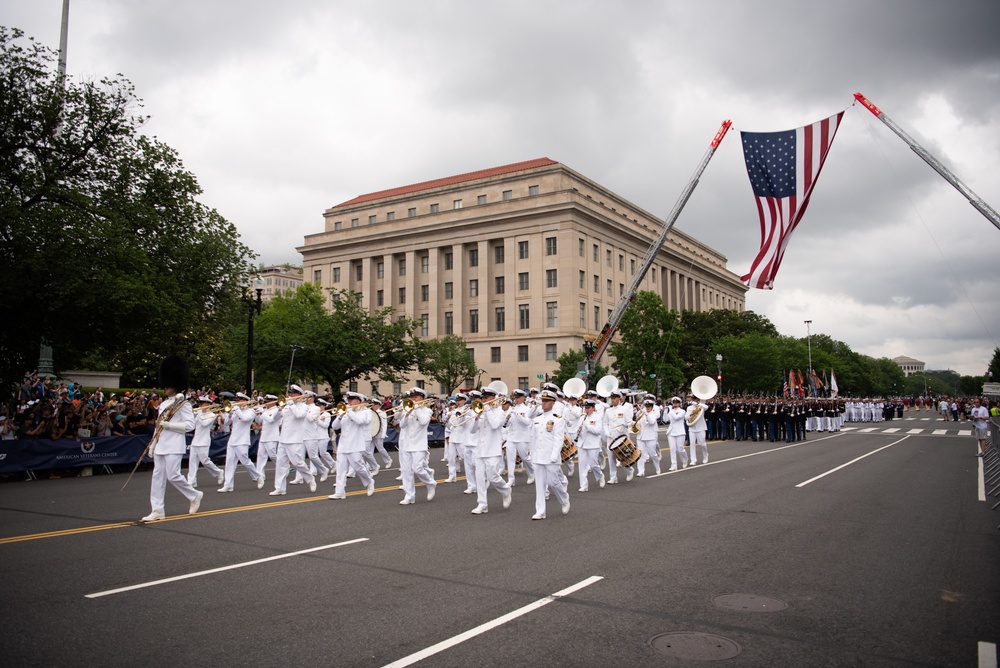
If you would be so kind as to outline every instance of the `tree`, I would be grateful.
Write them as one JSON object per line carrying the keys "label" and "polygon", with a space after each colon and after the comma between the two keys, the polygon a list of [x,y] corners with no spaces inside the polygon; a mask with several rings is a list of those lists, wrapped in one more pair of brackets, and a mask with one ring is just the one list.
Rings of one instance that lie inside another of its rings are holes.
{"label": "tree", "polygon": [[[399,383],[419,363],[421,346],[412,336],[417,322],[406,318],[397,318],[391,306],[371,313],[361,305],[360,294],[346,291],[330,291],[333,300],[332,309],[328,310],[322,289],[316,283],[303,283],[292,295],[275,297],[257,318],[255,325],[255,364],[258,377],[263,384],[277,384],[283,387],[287,379],[292,345],[302,346],[296,353],[293,377],[313,383],[330,385],[335,391],[350,380],[376,379]],[[237,348],[240,334],[245,337],[245,329],[235,325],[230,332],[230,348]],[[236,387],[243,383],[232,378]]]}
{"label": "tree", "polygon": [[[560,355],[557,359],[558,369],[551,375],[550,381],[562,387],[568,379],[575,377],[584,378],[578,372],[578,365],[586,360],[585,352],[581,349],[568,351]],[[595,373],[593,378],[589,380],[589,385],[588,389],[594,389],[594,384],[602,377],[608,374],[608,368],[598,363],[595,367]]]}
{"label": "tree", "polygon": [[649,392],[655,392],[658,378],[662,388],[683,386],[685,378],[678,352],[681,336],[678,326],[677,312],[667,310],[658,294],[652,291],[639,291],[622,318],[618,331],[621,341],[610,343],[609,352],[615,358],[614,367],[623,387],[634,385]]}
{"label": "tree", "polygon": [[470,383],[475,376],[478,369],[464,339],[452,333],[441,338],[420,341],[421,357],[417,364],[420,373],[434,379],[449,394],[458,387]]}
{"label": "tree", "polygon": [[724,309],[714,309],[706,312],[686,311],[680,316],[680,341],[676,353],[682,361],[684,377],[690,380],[699,375],[715,375],[717,368],[715,357],[720,351],[716,350],[715,339],[728,336],[741,337],[752,333],[773,337],[779,337],[776,327],[766,318],[751,311],[740,312]]}
{"label": "tree", "polygon": [[6,391],[25,369],[33,368],[41,340],[53,345],[57,367],[69,368],[86,357],[123,369],[128,384],[151,384],[163,354],[215,354],[199,345],[238,302],[253,253],[241,243],[235,227],[216,212],[195,201],[201,191],[193,174],[185,170],[175,150],[138,132],[146,119],[135,112],[142,104],[124,77],[79,83],[60,79],[55,72],[55,52],[30,40],[24,45],[23,32],[0,28],[0,280],[0,391]]}
{"label": "tree", "polygon": [[1000,347],[997,347],[987,369],[985,376],[986,376],[986,382],[1000,382]]}

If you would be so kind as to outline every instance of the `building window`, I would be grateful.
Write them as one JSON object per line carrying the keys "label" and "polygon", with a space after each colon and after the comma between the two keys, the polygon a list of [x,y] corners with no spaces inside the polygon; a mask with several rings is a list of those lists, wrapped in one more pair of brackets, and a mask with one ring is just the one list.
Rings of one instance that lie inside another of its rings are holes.
{"label": "building window", "polygon": [[519,307],[519,329],[528,329],[530,326],[530,308],[528,304],[521,304]]}
{"label": "building window", "polygon": [[495,294],[499,295],[505,293],[505,280],[504,276],[496,276],[495,279]]}
{"label": "building window", "polygon": [[395,219],[395,211],[391,211],[386,213],[386,220],[389,221],[394,221]]}
{"label": "building window", "polygon": [[501,349],[499,346],[491,347],[491,363],[501,363]]}
{"label": "building window", "polygon": [[546,344],[546,360],[557,360],[557,344]]}
{"label": "building window", "polygon": [[378,307],[384,307],[384,291],[380,289],[376,293],[376,303]]}
{"label": "building window", "polygon": [[444,287],[444,298],[447,300],[453,299],[453,282],[445,282]]}
{"label": "building window", "polygon": [[545,239],[546,249],[545,253],[547,256],[556,255],[557,253],[557,237],[549,237]]}
{"label": "building window", "polygon": [[453,201],[453,209],[457,210],[462,208],[462,199],[457,199]]}
{"label": "building window", "polygon": [[579,327],[583,330],[586,326],[586,303],[582,302],[579,305]]}
{"label": "building window", "polygon": [[453,270],[453,252],[446,252],[444,255],[444,260],[445,270]]}
{"label": "building window", "polygon": [[655,284],[657,279],[656,278],[656,269],[654,266],[651,270],[651,281]]}
{"label": "building window", "polygon": [[341,279],[341,269],[338,267],[334,267],[332,271],[332,283],[339,283]]}
{"label": "building window", "polygon": [[558,327],[558,302],[547,302],[546,305],[547,323],[547,327]]}
{"label": "building window", "polygon": [[429,273],[429,255],[423,255],[420,257],[421,269],[421,273]]}
{"label": "building window", "polygon": [[529,382],[528,377],[518,377],[518,387],[523,390],[527,392],[529,389]]}
{"label": "building window", "polygon": [[470,358],[472,359],[473,363],[475,363],[475,349],[473,348],[467,348],[466,350]]}
{"label": "building window", "polygon": [[487,203],[487,196],[485,195],[478,195],[477,198],[477,205],[483,205]]}
{"label": "building window", "polygon": [[417,213],[417,211],[415,207],[410,207],[412,208],[408,208],[407,215],[410,218],[416,217]]}
{"label": "building window", "polygon": [[355,218],[351,219],[351,228],[355,228],[359,226],[359,218]]}
{"label": "building window", "polygon": [[528,350],[528,345],[518,345],[518,362],[525,362],[529,361]]}
{"label": "building window", "polygon": [[612,265],[612,252],[610,249],[606,251],[606,265],[609,267],[613,266]]}
{"label": "building window", "polygon": [[529,256],[529,245],[528,241],[518,241],[518,259],[527,259]]}
{"label": "building window", "polygon": [[321,283],[322,275],[322,271],[318,269],[314,271],[314,279],[313,279],[315,283]]}
{"label": "building window", "polygon": [[579,273],[579,289],[584,290],[585,288],[585,272],[581,270]]}
{"label": "building window", "polygon": [[635,275],[636,266],[636,262],[634,258],[630,260],[630,270],[631,274]]}
{"label": "building window", "polygon": [[421,302],[425,302],[429,301],[429,285],[421,285]]}
{"label": "building window", "polygon": [[529,289],[529,272],[518,272],[518,291],[524,291]]}
{"label": "building window", "polygon": [[558,287],[557,274],[557,269],[547,269],[546,272],[546,288],[554,288]]}
{"label": "building window", "polygon": [[619,271],[624,271],[624,256],[620,253],[618,258],[619,260]]}
{"label": "building window", "polygon": [[512,200],[513,197],[512,190],[506,190],[502,192],[502,198],[505,202],[506,201]]}
{"label": "building window", "polygon": [[421,314],[421,336],[428,336],[429,330],[429,314]]}
{"label": "building window", "polygon": [[582,238],[578,240],[579,244],[578,253],[580,257],[584,257],[585,255],[585,242]]}
{"label": "building window", "polygon": [[612,282],[609,278],[607,281],[607,296],[613,296],[612,289]]}
{"label": "building window", "polygon": [[406,288],[402,287],[398,289],[398,304],[406,304]]}
{"label": "building window", "polygon": [[377,215],[369,215],[368,220],[368,224],[371,225],[376,223],[377,221]]}
{"label": "building window", "polygon": [[334,231],[338,231],[342,229],[342,221],[336,221],[334,224]]}
{"label": "building window", "polygon": [[599,276],[594,274],[593,279],[593,290],[595,294],[599,294]]}
{"label": "building window", "polygon": [[504,246],[501,244],[499,244],[494,247],[495,260],[495,264],[504,264],[505,255]]}
{"label": "building window", "polygon": [[598,244],[594,244],[593,247],[593,261],[597,262],[599,259],[599,248]]}
{"label": "building window", "polygon": [[384,278],[384,262],[379,261],[376,265],[376,274],[378,279]]}
{"label": "building window", "polygon": [[500,332],[505,331],[505,307],[497,307],[495,310],[495,331]]}
{"label": "building window", "polygon": [[478,279],[470,279],[469,284],[469,297],[478,297]]}
{"label": "building window", "polygon": [[537,196],[539,193],[539,186],[537,185],[530,185],[528,189],[528,192],[529,196]]}
{"label": "building window", "polygon": [[398,276],[406,276],[406,262],[405,258],[401,258],[398,262]]}
{"label": "building window", "polygon": [[454,333],[454,323],[453,312],[449,311],[444,313],[444,318],[445,334],[450,335]]}
{"label": "building window", "polygon": [[619,285],[619,295],[620,297],[623,296],[624,290],[624,285],[625,284],[621,283]]}
{"label": "building window", "polygon": [[473,248],[469,250],[469,267],[478,267],[478,249]]}
{"label": "building window", "polygon": [[594,322],[595,330],[599,330],[601,326],[600,319],[600,306],[594,306]]}
{"label": "building window", "polygon": [[471,333],[478,333],[479,329],[478,316],[478,309],[471,309],[469,312],[469,324],[468,331]]}
{"label": "building window", "polygon": [[438,213],[439,211],[439,204],[435,203],[434,203],[430,205],[430,213]]}

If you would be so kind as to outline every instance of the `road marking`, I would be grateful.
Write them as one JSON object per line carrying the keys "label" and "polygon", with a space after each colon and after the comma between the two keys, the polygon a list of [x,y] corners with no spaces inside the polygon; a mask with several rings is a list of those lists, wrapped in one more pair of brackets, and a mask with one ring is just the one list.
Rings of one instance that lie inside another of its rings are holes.
{"label": "road marking", "polygon": [[924,429],[911,429],[906,433],[911,434],[919,434],[923,433]]}
{"label": "road marking", "polygon": [[459,644],[544,606],[558,599],[569,595],[603,579],[603,576],[593,576],[569,587],[495,619],[420,651],[386,665],[384,668],[401,668],[411,665]]}
{"label": "road marking", "polygon": [[978,644],[978,668],[997,668],[997,648],[996,644],[987,642],[980,641]]}
{"label": "road marking", "polygon": [[[984,457],[977,457],[978,461],[978,474],[977,478],[978,492],[978,500],[984,502],[986,501],[985,480],[984,461]],[[978,442],[975,449],[977,456],[979,452]]]}
{"label": "road marking", "polygon": [[800,488],[844,468],[865,458],[901,442],[909,438],[908,435],[896,441],[859,457],[808,480],[796,485],[796,488]]}
{"label": "road marking", "polygon": [[937,429],[933,430],[932,435],[943,435],[947,434],[947,430],[945,429]]}
{"label": "road marking", "polygon": [[873,432],[877,430],[877,428],[873,427],[869,428],[865,428],[860,430],[860,433],[868,433]]}
{"label": "road marking", "polygon": [[294,552],[226,566],[182,575],[101,592],[84,595],[92,599],[125,592],[140,589],[226,571],[301,555],[366,541],[370,538],[360,538],[352,540],[298,551]]}
{"label": "road marking", "polygon": [[882,433],[883,433],[891,434],[900,431],[900,428],[885,428]]}
{"label": "road marking", "polygon": [[[196,514],[185,514],[170,516],[152,523],[144,523],[138,520],[132,521],[90,526],[32,534],[0,538],[0,545],[41,539],[61,537],[106,530],[160,524],[166,522],[195,519],[246,511],[257,510],[329,500],[326,494],[315,496],[308,496],[299,498],[212,510],[203,510]],[[400,486],[394,484],[389,486],[375,489],[376,493],[382,492],[399,491]],[[347,492],[346,497],[367,495],[367,489],[362,489],[357,491]],[[466,480],[465,476],[458,476],[457,481]],[[423,486],[423,482],[416,485]],[[436,482],[441,483],[443,479]]]}
{"label": "road marking", "polygon": [[959,430],[958,432],[958,436],[971,436],[972,434],[972,430]]}
{"label": "road marking", "polygon": [[644,476],[645,478],[650,479],[697,469],[701,469],[706,466],[710,466],[738,460],[749,457],[765,454],[803,445],[811,444],[837,437],[843,434],[834,434],[832,435],[807,441],[802,441],[780,447],[755,452],[730,458],[712,461],[704,464],[692,465],[685,468],[674,471],[666,471],[661,473]]}

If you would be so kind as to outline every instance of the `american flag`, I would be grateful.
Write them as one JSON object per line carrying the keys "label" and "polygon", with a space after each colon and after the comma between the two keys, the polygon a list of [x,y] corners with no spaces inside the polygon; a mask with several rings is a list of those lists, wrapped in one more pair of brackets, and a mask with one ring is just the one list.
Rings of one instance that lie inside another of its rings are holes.
{"label": "american flag", "polygon": [[757,203],[761,229],[761,247],[747,274],[740,278],[748,286],[760,289],[772,289],[775,277],[792,233],[803,216],[813,189],[844,113],[844,111],[814,124],[793,130],[769,133],[741,132],[747,171]]}

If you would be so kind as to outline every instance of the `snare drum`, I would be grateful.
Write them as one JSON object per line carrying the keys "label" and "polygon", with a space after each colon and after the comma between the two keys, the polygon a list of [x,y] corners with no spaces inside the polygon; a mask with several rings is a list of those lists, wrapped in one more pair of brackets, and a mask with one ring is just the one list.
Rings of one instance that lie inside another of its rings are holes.
{"label": "snare drum", "polygon": [[609,449],[621,465],[627,467],[632,466],[639,460],[641,453],[629,439],[626,434],[622,434],[614,439],[610,444]]}
{"label": "snare drum", "polygon": [[561,452],[561,461],[564,463],[569,462],[577,453],[577,445],[567,437],[565,435]]}

